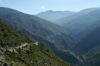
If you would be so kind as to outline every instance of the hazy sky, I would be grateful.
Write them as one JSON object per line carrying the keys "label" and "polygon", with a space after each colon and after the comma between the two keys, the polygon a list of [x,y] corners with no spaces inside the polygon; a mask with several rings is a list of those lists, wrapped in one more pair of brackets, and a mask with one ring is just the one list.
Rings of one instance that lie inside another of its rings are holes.
{"label": "hazy sky", "polygon": [[100,7],[100,0],[0,0],[0,6],[3,7],[7,7],[12,8],[25,13],[31,14],[35,14],[40,12],[49,10],[58,11],[67,11],[65,10],[72,11],[78,11],[82,10],[86,8],[96,7]]}

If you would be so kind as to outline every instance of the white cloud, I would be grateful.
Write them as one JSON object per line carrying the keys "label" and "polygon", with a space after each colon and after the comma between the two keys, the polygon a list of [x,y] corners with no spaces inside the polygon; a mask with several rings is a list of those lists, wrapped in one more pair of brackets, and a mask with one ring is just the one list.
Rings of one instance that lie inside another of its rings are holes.
{"label": "white cloud", "polygon": [[43,6],[41,6],[41,9],[45,10],[46,8]]}

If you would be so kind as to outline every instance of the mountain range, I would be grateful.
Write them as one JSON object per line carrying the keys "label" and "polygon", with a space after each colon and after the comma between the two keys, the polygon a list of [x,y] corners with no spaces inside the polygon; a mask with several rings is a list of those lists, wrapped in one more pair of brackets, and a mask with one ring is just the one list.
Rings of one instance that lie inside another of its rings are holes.
{"label": "mountain range", "polygon": [[[99,59],[100,55],[100,51],[99,53],[100,47],[100,40],[99,42],[100,36],[100,8],[87,8],[89,9],[85,9],[72,15],[65,17],[62,18],[57,20],[58,21],[53,22],[61,26],[66,28],[67,29],[71,31],[71,35],[72,34],[81,40],[79,41],[71,47],[70,47],[68,51],[72,54],[74,54],[74,56],[77,56],[78,60],[79,58],[81,62],[77,62],[76,65],[77,66],[98,66],[100,65],[99,61],[100,63],[100,57]],[[65,52],[64,54],[66,54]]]}
{"label": "mountain range", "polygon": [[[2,8],[1,6],[0,11],[0,16],[1,20],[5,22],[7,24],[12,27],[16,30],[21,32],[23,34],[39,42],[45,43],[44,44],[44,45],[55,53],[59,56],[63,58],[64,59],[66,60],[64,61],[69,61],[65,58],[67,58],[66,55],[71,53],[63,51],[66,50],[75,44],[79,41],[79,39],[72,35],[71,34],[70,30],[68,30],[51,22],[37,17],[33,15],[31,15],[25,14],[16,10],[11,9],[7,8]],[[76,57],[71,54],[73,58],[74,57],[78,63],[79,60]],[[66,53],[66,54],[62,56],[61,52],[62,53]],[[70,57],[69,60],[71,60]],[[72,63],[71,61],[70,63]]]}
{"label": "mountain range", "polygon": [[100,19],[99,17],[100,15],[100,11],[99,13],[100,9],[96,9],[98,10],[95,10],[85,15],[81,16],[80,17],[75,19],[76,20],[73,20],[69,23],[63,26],[67,26],[65,27],[68,28],[72,31],[73,31],[73,33],[77,34],[81,31],[86,27],[93,23],[94,23]]}
{"label": "mountain range", "polygon": [[48,10],[50,11],[43,12],[36,14],[36,16],[44,19],[50,21],[54,23],[55,21],[61,18],[75,14],[77,12],[65,11],[56,11]]}
{"label": "mountain range", "polygon": [[[81,39],[73,48],[72,46],[73,50],[72,48],[71,51],[82,59],[82,63],[81,63],[77,66],[99,66],[100,64],[99,65],[100,60],[99,55],[100,55],[99,50],[100,50],[100,46],[98,45],[100,45],[99,41],[100,35],[99,37],[100,33],[100,17],[99,19],[100,15],[100,8],[88,8],[90,9],[86,9],[81,11],[80,12],[70,16],[65,17],[61,19],[59,19],[56,23],[56,24],[61,25],[68,29],[72,31],[73,35],[74,35],[79,38]],[[59,23],[63,23],[62,24],[58,24],[60,20],[62,20],[65,18],[66,23],[65,21],[65,23],[62,21]],[[67,20],[68,19],[70,20]]]}
{"label": "mountain range", "polygon": [[[100,17],[99,19],[100,13],[100,9],[98,8],[94,9],[93,8],[91,12],[91,10],[86,14],[79,16],[77,17],[76,15],[75,19],[73,19],[68,22],[66,23],[68,24],[65,24],[62,26],[68,29],[71,30],[74,35],[77,35],[87,27],[91,25],[91,24],[96,22],[99,21]],[[82,36],[79,38],[83,38],[85,36]],[[73,18],[72,16],[71,18]]]}
{"label": "mountain range", "polygon": [[54,22],[55,23],[62,26],[65,25],[75,19],[80,17],[81,16],[85,15],[91,12],[92,11],[99,9],[100,8],[89,8],[85,9],[75,13],[75,14],[64,17],[59,19]]}
{"label": "mountain range", "polygon": [[[51,23],[49,19],[48,21],[46,17],[40,18],[42,17],[37,17],[37,15],[31,15],[23,13],[13,9],[0,7],[0,20],[2,20],[2,21],[10,26],[11,26],[8,31],[5,30],[1,28],[1,31],[6,31],[3,33],[1,33],[1,43],[0,43],[2,47],[13,47],[13,48],[15,51],[15,52],[8,52],[13,50],[11,49],[6,51],[5,54],[7,56],[7,60],[14,61],[14,62],[18,61],[22,61],[18,63],[22,64],[31,65],[30,63],[26,63],[31,60],[28,58],[37,57],[34,59],[38,58],[37,60],[33,60],[31,59],[38,66],[39,62],[40,62],[41,58],[46,57],[43,61],[46,61],[45,62],[41,62],[40,64],[42,63],[47,66],[45,63],[49,64],[50,66],[49,61],[51,64],[51,66],[54,64],[54,65],[55,66],[61,66],[61,64],[67,66],[68,63],[64,62],[66,61],[72,64],[72,65],[79,66],[99,66],[100,64],[100,57],[99,59],[100,51],[99,53],[100,47],[100,40],[99,42],[100,36],[100,8],[91,8],[85,9],[79,12],[75,12],[72,14],[68,13],[71,15],[64,15],[59,11],[49,11],[41,13],[39,14],[43,14],[40,16],[46,15],[51,17],[52,16],[55,20],[58,13],[59,14],[64,16],[59,18],[57,16],[57,20],[52,22]],[[14,48],[18,48],[16,47],[21,47],[21,49],[15,50]],[[15,58],[15,54],[16,51],[19,53]],[[20,35],[15,33],[20,33],[24,34],[24,35]],[[17,39],[17,37],[22,37],[22,39]],[[28,45],[28,48],[26,47],[22,47],[25,45]],[[10,39],[13,37],[16,37],[16,39]],[[31,45],[32,41],[35,45]],[[29,56],[31,57],[26,58],[24,57]],[[29,51],[25,51],[27,50],[25,49],[29,49]],[[18,31],[14,31],[14,28],[16,30]],[[25,43],[24,45],[22,44],[20,43]],[[54,62],[51,62],[51,58],[52,60]],[[22,59],[25,58],[25,61]],[[53,60],[57,58],[57,60]],[[11,31],[10,30],[10,29],[13,29]],[[11,32],[11,35],[10,33],[8,32]],[[29,39],[28,37],[29,37],[31,38]],[[9,40],[7,39],[8,37],[9,39]],[[43,42],[44,44],[44,45],[42,44]],[[37,51],[37,53],[34,52]],[[62,58],[59,58],[60,56]],[[56,65],[55,65],[56,63],[58,64]],[[42,43],[37,43],[40,42]],[[60,59],[60,61],[58,60],[59,59]],[[59,64],[58,61],[60,62]],[[52,18],[51,20],[53,20]],[[12,32],[13,30],[14,32]],[[10,55],[8,54],[10,53]],[[16,58],[17,56],[17,60]],[[64,59],[65,61],[63,61]],[[51,13],[53,14],[50,14]],[[5,28],[6,30],[6,27]],[[25,37],[27,38],[24,38]],[[33,39],[35,40],[32,40]],[[32,48],[33,47],[35,48]],[[47,49],[48,48],[50,49]],[[27,53],[24,53],[25,52]],[[41,54],[38,54],[39,53]],[[32,54],[34,55],[31,55]],[[56,54],[58,55],[55,55]],[[24,56],[21,56],[22,55]],[[40,56],[41,55],[43,56]],[[12,58],[14,59],[11,59]]]}

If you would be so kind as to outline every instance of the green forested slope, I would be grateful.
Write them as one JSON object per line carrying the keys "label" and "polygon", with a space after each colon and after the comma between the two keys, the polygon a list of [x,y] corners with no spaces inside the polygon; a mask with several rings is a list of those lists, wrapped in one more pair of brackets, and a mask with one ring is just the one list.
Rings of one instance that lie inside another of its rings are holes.
{"label": "green forested slope", "polygon": [[33,40],[23,35],[16,31],[12,28],[7,25],[1,21],[0,22],[0,48],[1,46],[0,51],[0,66],[3,66],[1,65],[6,66],[72,66],[60,58],[55,54],[47,48],[41,43],[35,44],[36,42]]}
{"label": "green forested slope", "polygon": [[[8,46],[20,45],[22,43],[29,42],[27,43],[36,42],[30,39],[24,35],[23,35],[19,32],[16,31],[12,28],[7,25],[1,21],[0,22],[0,42],[1,46],[10,45]],[[21,39],[20,40],[20,38],[21,38]]]}
{"label": "green forested slope", "polygon": [[[20,31],[24,34],[32,38],[34,37],[34,39],[39,41],[40,42],[45,43],[43,44],[47,47],[59,56],[66,61],[72,64],[75,64],[80,61],[72,54],[69,53],[71,52],[66,52],[65,50],[67,49],[64,49],[60,46],[56,44],[60,42],[55,43],[55,44],[47,40],[35,35],[29,31],[33,31],[31,29],[27,30],[27,27],[29,26],[26,26],[17,22],[13,21],[10,21],[6,19],[1,18],[3,21],[18,31]],[[59,41],[61,37],[59,36],[58,35],[57,38],[55,38],[58,42],[58,40],[56,39],[59,38]],[[68,39],[65,38],[67,37],[65,36],[64,35],[65,39],[62,39],[65,40],[66,39],[67,41]],[[65,45],[65,47],[66,47],[66,46]],[[73,61],[73,59],[74,59],[74,60]],[[74,63],[74,61],[75,61],[75,62]]]}

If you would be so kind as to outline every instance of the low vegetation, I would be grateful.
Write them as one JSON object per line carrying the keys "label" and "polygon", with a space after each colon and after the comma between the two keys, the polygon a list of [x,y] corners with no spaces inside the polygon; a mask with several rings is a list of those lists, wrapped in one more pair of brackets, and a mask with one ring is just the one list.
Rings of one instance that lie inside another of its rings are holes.
{"label": "low vegetation", "polygon": [[[5,55],[5,59],[6,63],[11,65],[11,64],[15,66],[23,66],[21,65],[26,66],[71,66],[71,65],[67,63],[60,58],[51,51],[45,47],[42,43],[38,43],[40,44],[38,46],[34,45],[31,44],[30,46],[30,44],[21,48],[16,48],[18,49],[13,48],[13,51],[11,51],[8,49],[5,50],[3,54]],[[19,64],[16,64],[17,63]]]}
{"label": "low vegetation", "polygon": [[22,43],[28,42],[29,43],[35,42],[36,41],[32,40],[26,36],[21,34],[21,32],[18,32],[16,31],[12,28],[7,25],[1,21],[0,22],[0,44],[2,47],[7,46],[16,46],[21,44]]}

